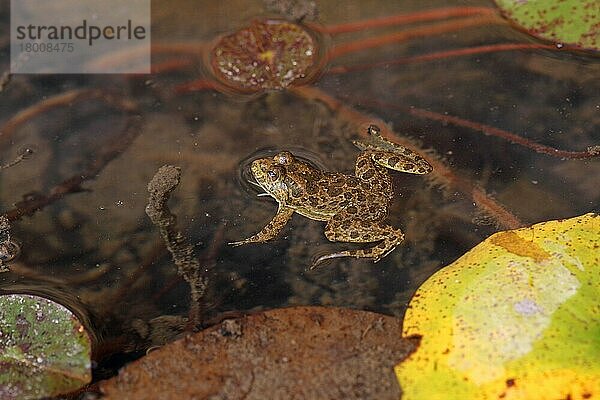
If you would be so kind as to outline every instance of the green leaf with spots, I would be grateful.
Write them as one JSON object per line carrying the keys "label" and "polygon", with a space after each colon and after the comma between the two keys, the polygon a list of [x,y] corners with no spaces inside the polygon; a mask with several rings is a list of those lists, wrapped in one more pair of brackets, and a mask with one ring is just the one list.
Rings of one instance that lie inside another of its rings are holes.
{"label": "green leaf with spots", "polygon": [[23,294],[0,295],[0,399],[34,399],[62,394],[76,390],[91,381],[91,341],[85,329],[71,311],[59,304],[41,297]]}
{"label": "green leaf with spots", "polygon": [[586,399],[600,397],[600,217],[594,213],[575,218],[541,223],[525,228],[494,234],[452,264],[437,272],[419,288],[410,303],[404,320],[403,336],[422,335],[421,346],[407,360],[396,367],[396,372],[404,394],[403,399],[566,399]]}
{"label": "green leaf with spots", "polygon": [[600,1],[596,0],[496,0],[496,3],[501,10],[503,15],[530,34],[534,36],[560,44],[565,44],[583,49],[600,50]]}

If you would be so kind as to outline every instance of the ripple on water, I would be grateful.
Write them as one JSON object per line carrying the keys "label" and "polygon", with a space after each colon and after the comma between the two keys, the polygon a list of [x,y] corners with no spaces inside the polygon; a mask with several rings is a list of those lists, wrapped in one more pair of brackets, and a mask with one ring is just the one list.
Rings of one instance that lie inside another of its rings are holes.
{"label": "ripple on water", "polygon": [[238,164],[236,179],[237,184],[243,189],[243,191],[253,197],[265,192],[262,188],[257,185],[250,169],[251,163],[255,160],[260,158],[273,157],[279,152],[284,150],[289,151],[298,159],[309,164],[318,169],[323,170],[328,170],[318,154],[310,151],[304,148],[291,146],[286,148],[262,148],[252,153],[243,159]]}

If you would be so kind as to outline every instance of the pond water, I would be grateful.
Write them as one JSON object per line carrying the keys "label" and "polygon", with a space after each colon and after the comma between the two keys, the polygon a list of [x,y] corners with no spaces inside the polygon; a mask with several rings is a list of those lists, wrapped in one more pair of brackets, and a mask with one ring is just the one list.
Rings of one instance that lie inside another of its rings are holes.
{"label": "pond water", "polygon": [[[321,168],[352,174],[358,151],[352,143],[365,128],[347,114],[350,109],[369,119],[386,121],[396,134],[388,139],[414,145],[447,167],[467,188],[481,188],[525,224],[598,211],[600,164],[597,160],[566,160],[538,153],[475,130],[424,118],[410,112],[412,107],[483,123],[556,148],[581,151],[600,142],[599,60],[589,55],[538,49],[508,51],[409,63],[378,65],[384,61],[448,50],[501,43],[539,43],[506,24],[490,23],[352,52],[328,60],[323,70],[301,90],[277,90],[255,95],[224,93],[209,89],[181,94],[176,88],[207,75],[204,57],[165,51],[155,55],[154,63],[192,62],[183,68],[144,76],[118,75],[15,75],[1,92],[0,124],[38,103],[58,98],[61,104],[29,116],[0,140],[1,160],[8,163],[28,147],[35,152],[20,163],[0,172],[0,203],[4,212],[12,213],[11,235],[20,245],[21,254],[0,276],[2,290],[41,293],[59,300],[87,316],[99,342],[97,353],[111,358],[106,375],[129,354],[138,355],[148,348],[173,339],[183,330],[190,303],[189,285],[180,277],[158,231],[145,213],[148,183],[160,166],[168,164],[181,168],[181,182],[167,203],[184,237],[190,243],[210,283],[202,304],[205,324],[226,312],[241,312],[301,304],[331,305],[373,310],[401,317],[413,292],[433,272],[450,263],[492,233],[510,225],[485,214],[463,184],[453,185],[438,176],[423,176],[392,172],[395,198],[389,210],[388,223],[405,231],[406,241],[378,263],[362,259],[337,258],[312,271],[308,268],[317,255],[364,246],[329,242],[324,235],[325,223],[295,215],[277,238],[269,242],[235,247],[226,244],[255,234],[275,215],[278,204],[248,183],[248,164],[255,158],[288,149]],[[201,2],[183,0],[153,4],[152,42],[168,48],[176,43],[211,44],[219,35],[234,31],[255,18],[278,15],[272,4],[256,1]],[[290,2],[278,11],[315,20],[325,26],[445,6],[493,6],[487,1],[423,1],[399,2],[354,0],[345,2]],[[415,26],[386,27],[320,38],[319,44],[326,50]],[[8,28],[2,27],[1,70],[8,70]],[[43,206],[29,215],[18,216],[19,211],[36,204]],[[368,66],[342,73],[336,66]],[[325,101],[336,98],[339,108]],[[321,99],[308,94],[317,89]]]}

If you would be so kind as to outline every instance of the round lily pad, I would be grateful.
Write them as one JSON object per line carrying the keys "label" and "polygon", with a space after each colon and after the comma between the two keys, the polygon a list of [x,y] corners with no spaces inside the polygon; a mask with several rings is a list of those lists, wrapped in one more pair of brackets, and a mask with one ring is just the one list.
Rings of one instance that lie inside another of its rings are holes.
{"label": "round lily pad", "polygon": [[46,298],[25,294],[0,295],[0,399],[34,399],[67,393],[78,389],[91,381],[91,341],[84,327],[69,309]]}
{"label": "round lily pad", "polygon": [[575,218],[541,223],[526,228],[494,234],[455,262],[436,273],[419,288],[410,303],[404,320],[403,335],[422,335],[421,347],[395,369],[405,394],[403,399],[431,399],[435,398],[458,399],[594,399],[600,395],[600,215],[589,214]]}
{"label": "round lily pad", "polygon": [[600,50],[600,2],[596,0],[496,0],[496,3],[501,10],[504,16],[534,36],[560,44],[565,44],[583,49]]}
{"label": "round lily pad", "polygon": [[311,69],[315,64],[318,48],[315,38],[302,25],[282,20],[255,20],[250,25],[219,39],[212,50],[210,63],[214,74],[221,82],[235,90],[243,92],[254,92],[269,89],[284,89],[296,81],[304,78],[311,74]]}
{"label": "round lily pad", "polygon": [[230,319],[196,334],[167,345],[124,367],[116,377],[100,384],[105,400],[129,398],[134,399],[209,399],[362,399],[397,400],[401,393],[394,376],[393,366],[413,351],[418,344],[418,338],[397,340],[402,323],[396,318],[370,312],[336,308],[316,307],[295,307],[268,311],[235,319]]}

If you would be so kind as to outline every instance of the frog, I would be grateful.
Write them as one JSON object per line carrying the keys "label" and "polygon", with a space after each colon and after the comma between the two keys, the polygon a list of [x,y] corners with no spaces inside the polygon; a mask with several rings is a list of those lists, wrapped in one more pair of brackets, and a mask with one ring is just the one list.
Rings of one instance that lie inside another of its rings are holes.
{"label": "frog", "polygon": [[259,158],[251,162],[250,169],[256,183],[265,193],[259,194],[273,197],[278,202],[278,209],[274,217],[257,233],[243,240],[229,243],[234,246],[265,242],[276,238],[295,213],[313,220],[326,222],[324,235],[331,242],[374,243],[371,247],[338,251],[318,257],[309,268],[314,268],[326,260],[342,257],[367,258],[377,263],[404,241],[404,234],[400,229],[385,223],[389,208],[394,196],[394,192],[390,170],[421,175],[430,173],[434,168],[420,155],[383,137],[378,126],[372,124],[367,127],[367,140],[354,140],[353,144],[361,151],[356,158],[354,174],[324,171],[284,149],[271,157]]}

